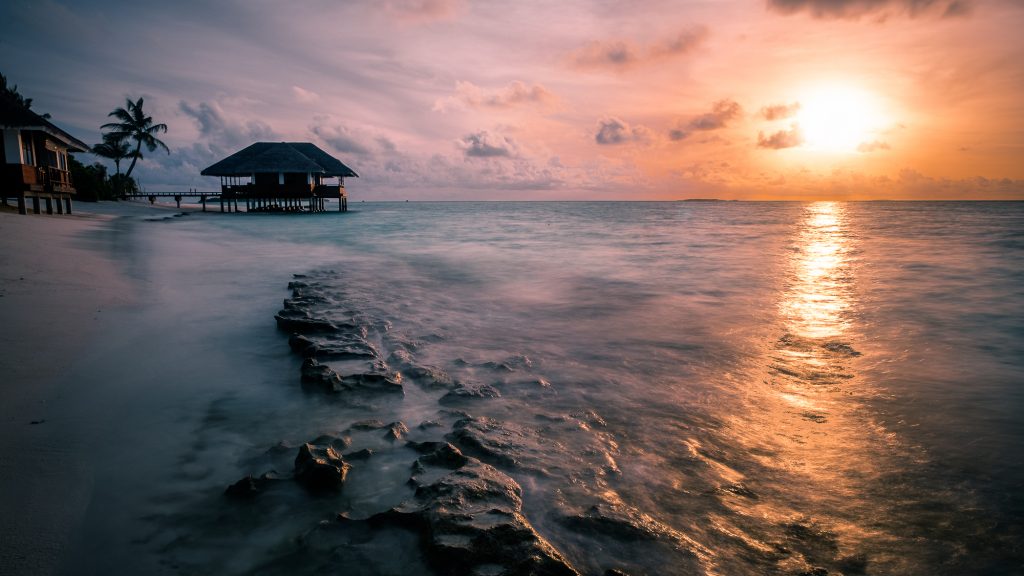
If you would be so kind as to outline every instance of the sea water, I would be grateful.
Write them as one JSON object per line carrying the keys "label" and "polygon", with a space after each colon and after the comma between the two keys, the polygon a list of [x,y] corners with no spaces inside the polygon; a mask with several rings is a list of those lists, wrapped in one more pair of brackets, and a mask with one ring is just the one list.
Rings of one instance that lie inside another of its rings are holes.
{"label": "sea water", "polygon": [[[83,388],[69,403],[88,403],[99,417],[77,430],[92,445],[93,497],[65,572],[142,570],[149,573],[392,574],[429,572],[414,533],[393,532],[335,542],[316,529],[338,517],[366,518],[410,499],[409,471],[417,453],[373,434],[353,436],[353,448],[372,448],[374,457],[354,464],[344,489],[334,496],[312,495],[290,482],[245,504],[222,494],[236,479],[273,470],[287,478],[296,447],[323,434],[341,434],[360,420],[403,421],[415,440],[445,440],[455,417],[490,418],[509,440],[507,458],[490,458],[523,487],[524,515],[581,573],[672,574],[988,574],[1022,572],[1024,353],[1024,203],[772,203],[738,202],[608,203],[501,203],[352,203],[352,212],[303,215],[194,214],[178,218],[125,217],[85,240],[116,257],[137,285],[136,305],[105,320],[112,329],[80,365]],[[451,398],[449,390],[406,377],[403,396],[354,401],[300,385],[299,364],[273,319],[295,275],[321,292],[327,303],[317,313],[362,326],[383,359],[439,373],[463,387],[489,391],[479,397]],[[612,506],[652,525],[663,540],[580,531],[568,520],[594,506]]]}

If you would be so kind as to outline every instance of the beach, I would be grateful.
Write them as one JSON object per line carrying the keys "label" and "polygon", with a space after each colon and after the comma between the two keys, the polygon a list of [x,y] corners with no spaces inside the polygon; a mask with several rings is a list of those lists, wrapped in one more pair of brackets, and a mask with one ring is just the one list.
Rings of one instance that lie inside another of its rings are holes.
{"label": "beach", "polygon": [[76,205],[76,216],[1,216],[2,404],[2,574],[146,573],[150,574],[461,573],[489,570],[511,574],[678,573],[981,573],[1008,569],[1018,561],[1021,466],[1008,455],[1024,435],[1014,415],[1021,402],[1020,287],[1019,203],[359,203],[347,214],[222,214],[129,202]]}
{"label": "beach", "polygon": [[110,257],[84,246],[79,235],[104,225],[110,218],[95,216],[27,218],[0,212],[0,317],[4,318],[0,339],[0,373],[5,374],[0,411],[0,493],[4,494],[0,571],[5,574],[54,573],[87,506],[92,481],[88,461],[84,461],[79,439],[68,435],[69,419],[79,418],[76,410],[66,411],[59,402],[75,384],[72,368],[88,346],[88,342],[102,333],[104,312],[126,304],[133,296],[130,282],[126,281]]}

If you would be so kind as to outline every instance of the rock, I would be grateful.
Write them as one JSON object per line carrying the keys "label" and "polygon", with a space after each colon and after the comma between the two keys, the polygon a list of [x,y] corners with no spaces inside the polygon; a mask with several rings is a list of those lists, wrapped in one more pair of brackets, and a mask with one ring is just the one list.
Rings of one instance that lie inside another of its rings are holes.
{"label": "rock", "polygon": [[525,431],[490,418],[481,417],[479,418],[465,418],[456,422],[453,426],[454,430],[446,438],[453,444],[469,454],[492,464],[514,467],[518,466],[529,450],[530,441]]}
{"label": "rock", "polygon": [[326,319],[312,317],[309,313],[303,310],[287,309],[283,309],[274,316],[279,329],[284,331],[296,333],[308,333],[331,332],[337,331],[338,327]]}
{"label": "rock", "polygon": [[231,498],[242,499],[252,499],[261,492],[272,479],[269,475],[265,474],[255,479],[252,475],[248,475],[228,487],[225,491],[225,495]]}
{"label": "rock", "polygon": [[395,441],[400,439],[409,433],[409,429],[403,422],[397,421],[388,425],[388,429],[385,435],[385,438],[391,441]]}
{"label": "rock", "polygon": [[318,437],[309,443],[319,446],[329,446],[338,451],[348,448],[352,443],[351,437],[346,436],[341,436],[341,437],[325,434]]}
{"label": "rock", "polygon": [[345,455],[342,457],[347,460],[365,460],[370,458],[374,453],[374,451],[370,449],[365,448]]}
{"label": "rock", "polygon": [[334,393],[345,392],[392,393],[404,394],[404,388],[399,380],[387,374],[371,373],[359,373],[342,376],[328,366],[320,363],[314,358],[307,358],[302,362],[301,377],[303,382],[317,385],[326,391]]}
{"label": "rock", "polygon": [[406,446],[420,453],[430,453],[444,445],[447,442],[427,441],[423,442],[407,441]]}
{"label": "rock", "polygon": [[717,491],[721,493],[726,493],[735,495],[750,499],[756,500],[760,498],[755,492],[743,484],[738,482],[719,487]]}
{"label": "rock", "polygon": [[862,356],[861,352],[854,349],[851,345],[841,342],[828,342],[822,345],[822,348],[837,354],[852,357]]}
{"label": "rock", "polygon": [[301,369],[301,378],[302,382],[307,383],[316,384],[328,391],[337,391],[341,386],[342,379],[340,375],[328,366],[321,364],[314,358],[307,357],[303,362]]}
{"label": "rock", "polygon": [[370,359],[379,357],[379,353],[375,347],[360,337],[354,336],[349,338],[322,341],[317,343],[315,353],[315,358],[326,359],[342,360],[355,359]]}
{"label": "rock", "polygon": [[361,373],[347,375],[341,378],[340,386],[338,391],[369,392],[395,394],[404,394],[404,388],[400,380],[400,375],[392,375],[373,373]]}
{"label": "rock", "polygon": [[340,489],[345,482],[350,466],[332,446],[322,446],[306,443],[301,446],[295,460],[295,478],[309,490],[315,492],[336,491]]}
{"label": "rock", "polygon": [[[419,464],[426,466],[434,466],[451,469],[456,469],[466,465],[470,460],[460,450],[451,444],[446,442],[432,442],[428,444],[437,445],[434,449],[418,459]],[[428,443],[421,443],[419,447],[423,447],[423,445]]]}
{"label": "rock", "polygon": [[449,374],[442,369],[432,366],[413,366],[403,370],[404,376],[410,379],[419,386],[429,389],[441,389],[452,388],[456,384]]}
{"label": "rock", "polygon": [[461,385],[445,394],[439,401],[442,404],[449,404],[467,400],[489,398],[497,398],[501,396],[500,392],[495,388],[486,384],[473,384],[471,385]]}
{"label": "rock", "polygon": [[318,346],[316,342],[300,334],[292,334],[288,342],[291,349],[295,352],[305,357],[315,357]]}
{"label": "rock", "polygon": [[649,541],[663,541],[683,549],[690,549],[694,543],[682,533],[636,509],[625,505],[601,503],[593,506],[588,510],[582,513],[565,517],[564,522],[568,527],[581,533],[600,534],[626,542]]}
{"label": "rock", "polygon": [[452,575],[499,574],[510,576],[575,576],[579,574],[555,548],[537,533],[522,513],[522,490],[513,479],[494,468],[475,459],[468,459],[464,465],[428,484],[419,486],[413,499],[370,519],[373,524],[396,524],[412,527],[420,531],[426,556],[439,572]]}

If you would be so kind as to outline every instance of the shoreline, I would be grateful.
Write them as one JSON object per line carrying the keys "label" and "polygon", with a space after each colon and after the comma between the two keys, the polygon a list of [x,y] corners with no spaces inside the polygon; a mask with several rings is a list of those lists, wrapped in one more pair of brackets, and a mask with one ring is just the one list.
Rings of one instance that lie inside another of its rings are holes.
{"label": "shoreline", "polygon": [[123,276],[111,256],[88,245],[84,236],[111,225],[117,216],[98,212],[68,215],[32,217],[0,212],[0,347],[0,373],[5,374],[0,405],[0,517],[4,518],[0,539],[0,573],[52,573],[58,569],[74,529],[87,504],[89,484],[86,464],[76,452],[78,440],[65,434],[74,415],[53,409],[76,383],[71,368],[85,354],[91,340],[101,334],[108,311],[127,305],[134,297],[132,284]]}

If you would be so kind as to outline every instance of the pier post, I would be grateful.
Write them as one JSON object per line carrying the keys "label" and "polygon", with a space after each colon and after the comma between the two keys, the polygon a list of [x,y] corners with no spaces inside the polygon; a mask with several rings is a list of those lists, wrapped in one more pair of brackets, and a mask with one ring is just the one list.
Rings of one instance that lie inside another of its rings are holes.
{"label": "pier post", "polygon": [[41,213],[40,206],[40,200],[38,196],[33,196],[33,210],[34,214],[39,214]]}
{"label": "pier post", "polygon": [[19,214],[23,215],[27,214],[26,204],[24,192],[20,192],[18,198],[18,210]]}
{"label": "pier post", "polygon": [[[65,213],[69,215],[73,214],[72,213],[72,204],[70,196],[66,196],[64,200],[65,204]],[[58,202],[59,204],[59,199]]]}
{"label": "pier post", "polygon": [[57,207],[57,213],[60,214],[64,214],[63,206],[59,199],[58,198]]}
{"label": "pier post", "polygon": [[48,197],[49,198],[45,198],[46,212],[49,216],[53,214],[53,206],[52,199]]}
{"label": "pier post", "polygon": [[224,210],[224,200],[222,195],[220,198],[220,210],[223,214]]}

